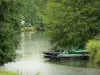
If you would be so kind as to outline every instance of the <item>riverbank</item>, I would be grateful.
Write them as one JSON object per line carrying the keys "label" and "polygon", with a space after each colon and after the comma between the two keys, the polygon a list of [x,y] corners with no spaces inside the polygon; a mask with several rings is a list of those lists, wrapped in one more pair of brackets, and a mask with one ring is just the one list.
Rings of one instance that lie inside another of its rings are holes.
{"label": "riverbank", "polygon": [[51,60],[44,58],[43,53],[41,52],[47,51],[52,48],[52,45],[49,40],[48,37],[45,37],[41,34],[43,33],[37,32],[38,33],[32,32],[22,32],[22,41],[20,42],[20,46],[18,48],[18,53],[20,53],[21,57],[16,58],[15,62],[8,63],[4,64],[4,66],[0,67],[6,70],[7,71],[16,72],[23,75],[100,75],[100,70],[98,66],[94,66],[96,65],[94,63],[90,61],[90,63],[87,62],[89,61],[82,60],[84,61],[80,60],[61,60],[59,61],[55,60]]}
{"label": "riverbank", "polygon": [[23,32],[27,31],[30,32],[28,31],[35,32],[35,26],[31,26],[33,27],[25,27],[21,28],[22,33]]}
{"label": "riverbank", "polygon": [[18,74],[13,72],[5,71],[0,69],[0,75],[20,75]]}

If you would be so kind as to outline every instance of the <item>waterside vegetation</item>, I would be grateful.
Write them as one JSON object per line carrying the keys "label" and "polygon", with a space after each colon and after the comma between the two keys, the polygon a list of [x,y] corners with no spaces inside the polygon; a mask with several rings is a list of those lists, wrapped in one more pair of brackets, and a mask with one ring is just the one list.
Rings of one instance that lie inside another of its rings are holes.
{"label": "waterside vegetation", "polygon": [[100,40],[91,40],[87,43],[86,47],[87,51],[88,49],[90,53],[90,60],[93,60],[94,58],[94,62],[98,64],[100,64]]}
{"label": "waterside vegetation", "polygon": [[[45,30],[44,32],[48,37],[49,35],[50,40],[53,45],[55,49],[59,47],[66,48],[75,48],[80,49],[85,48],[85,44],[86,45],[86,49],[90,51],[91,60],[92,59],[94,59],[96,63],[100,63],[100,41],[98,40],[91,40],[92,39],[99,33],[100,33],[100,0],[0,0],[0,41],[0,65],[2,65],[5,63],[13,61],[16,57],[16,50],[20,41],[20,35],[21,31],[36,31],[36,27],[32,25],[39,25],[39,28]],[[21,22],[24,21],[26,25],[28,24],[33,26],[31,27],[22,27],[21,29]],[[37,30],[38,31],[39,31],[38,27]],[[91,41],[89,41],[90,39]],[[87,46],[86,44],[87,42]]]}
{"label": "waterside vegetation", "polygon": [[3,70],[0,70],[0,75],[19,75],[19,74],[12,72],[7,71]]}

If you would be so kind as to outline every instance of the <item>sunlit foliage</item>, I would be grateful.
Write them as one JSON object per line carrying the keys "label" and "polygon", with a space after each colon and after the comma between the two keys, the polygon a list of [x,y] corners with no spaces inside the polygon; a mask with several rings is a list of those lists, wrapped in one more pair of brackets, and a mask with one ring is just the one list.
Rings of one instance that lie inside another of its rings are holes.
{"label": "sunlit foliage", "polygon": [[91,40],[87,43],[86,47],[87,51],[88,49],[90,53],[90,59],[93,60],[93,58],[95,62],[99,64],[100,64],[100,40]]}

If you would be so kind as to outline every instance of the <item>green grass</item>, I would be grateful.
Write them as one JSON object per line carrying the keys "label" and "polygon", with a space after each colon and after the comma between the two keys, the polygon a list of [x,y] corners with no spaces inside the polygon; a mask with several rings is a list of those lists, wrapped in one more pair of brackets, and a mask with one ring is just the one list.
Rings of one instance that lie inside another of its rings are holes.
{"label": "green grass", "polygon": [[23,32],[28,31],[35,31],[35,27],[34,26],[32,27],[25,27],[21,28],[22,33]]}
{"label": "green grass", "polygon": [[19,74],[12,72],[1,70],[0,71],[0,75],[19,75]]}

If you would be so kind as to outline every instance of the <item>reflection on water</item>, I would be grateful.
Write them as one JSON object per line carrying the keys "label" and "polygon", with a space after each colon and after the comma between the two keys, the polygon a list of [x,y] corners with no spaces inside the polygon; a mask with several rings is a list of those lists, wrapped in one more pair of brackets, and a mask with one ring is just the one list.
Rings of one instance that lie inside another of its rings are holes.
{"label": "reflection on water", "polygon": [[74,59],[70,60],[69,59],[57,60],[51,59],[53,60],[49,60],[45,61],[53,64],[63,65],[77,67],[90,68],[98,68],[99,70],[100,66],[94,63],[95,62],[91,62],[88,60],[78,60]]}
{"label": "reflection on water", "polygon": [[[13,62],[6,64],[1,68],[3,68],[10,71],[14,71],[22,74],[23,75],[36,75],[38,73],[41,75],[95,75],[93,74],[98,75],[100,75],[100,71],[99,69],[87,68],[85,67],[94,67],[94,65],[91,65],[88,61],[80,60],[59,60],[61,61],[55,60],[49,60],[43,57],[43,53],[41,52],[46,51],[52,47],[52,46],[49,42],[48,38],[44,37],[41,33],[25,32],[26,33],[22,33],[22,40],[18,50],[17,51],[21,56],[22,57],[18,57],[15,62]],[[72,67],[73,66],[75,67]]]}

